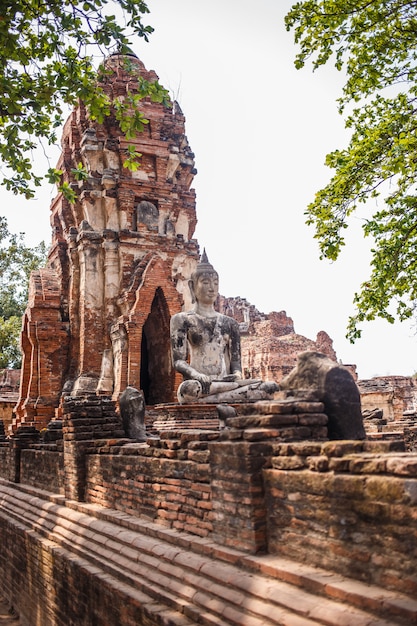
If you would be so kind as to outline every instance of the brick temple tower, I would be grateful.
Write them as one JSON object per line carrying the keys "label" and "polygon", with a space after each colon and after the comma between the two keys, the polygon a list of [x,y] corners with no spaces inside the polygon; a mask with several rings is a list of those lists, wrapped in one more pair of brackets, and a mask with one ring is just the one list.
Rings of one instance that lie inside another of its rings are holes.
{"label": "brick temple tower", "polygon": [[[187,281],[198,259],[198,245],[193,235],[196,223],[195,192],[190,187],[195,173],[194,158],[185,134],[183,113],[176,102],[169,107],[146,98],[141,101],[141,110],[149,122],[136,138],[127,140],[112,116],[102,124],[90,120],[82,103],[75,109],[67,121],[63,131],[62,154],[57,166],[76,194],[76,202],[72,205],[59,193],[51,205],[52,243],[46,268],[35,272],[31,278],[29,300],[23,322],[22,337],[23,359],[20,396],[16,409],[17,423],[30,423],[41,429],[55,415],[63,392],[76,396],[87,393],[110,395],[116,400],[127,385],[143,389],[148,404],[173,401],[177,380],[171,365],[169,343],[169,321],[171,316],[189,304]],[[115,54],[107,59],[103,88],[113,98],[122,98],[138,89],[138,75],[151,82],[158,78],[153,71],[147,71],[138,57]],[[123,167],[129,144],[142,154],[140,168],[135,172]],[[80,162],[88,173],[87,180],[76,181],[72,171]],[[127,70],[126,60],[133,69]]]}

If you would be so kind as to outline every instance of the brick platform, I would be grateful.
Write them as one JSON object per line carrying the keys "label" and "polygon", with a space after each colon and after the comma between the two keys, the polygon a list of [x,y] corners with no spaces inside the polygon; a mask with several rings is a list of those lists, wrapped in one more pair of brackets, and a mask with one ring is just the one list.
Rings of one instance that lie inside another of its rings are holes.
{"label": "brick platform", "polygon": [[[0,446],[1,495],[0,500],[0,532],[7,550],[0,557],[0,574],[7,600],[21,609],[23,626],[32,626],[26,615],[38,611],[45,626],[79,626],[81,613],[97,625],[164,624],[260,624],[384,626],[416,622],[415,584],[414,527],[417,462],[415,455],[404,453],[404,442],[327,441],[326,419],[321,402],[285,400],[237,405],[235,417],[225,417],[225,428],[213,430],[168,428],[140,443],[121,437],[120,424],[111,399],[84,397],[70,398],[64,403],[63,440],[44,444],[29,430]],[[77,596],[76,587],[86,591]]]}

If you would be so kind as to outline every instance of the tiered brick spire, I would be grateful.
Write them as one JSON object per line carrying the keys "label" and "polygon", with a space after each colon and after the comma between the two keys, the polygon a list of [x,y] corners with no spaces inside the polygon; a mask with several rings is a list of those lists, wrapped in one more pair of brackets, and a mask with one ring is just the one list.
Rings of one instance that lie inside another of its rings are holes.
{"label": "tiered brick spire", "polygon": [[[61,157],[57,165],[77,195],[76,204],[70,204],[60,193],[51,204],[53,236],[47,267],[36,273],[31,280],[29,305],[24,318],[22,338],[24,357],[20,398],[17,407],[17,422],[28,422],[41,428],[50,420],[59,405],[63,390],[76,396],[87,393],[111,395],[115,399],[127,385],[143,388],[149,404],[174,399],[175,374],[171,367],[169,345],[169,318],[181,309],[183,298],[188,298],[187,281],[198,259],[198,247],[193,235],[196,223],[195,192],[190,188],[195,172],[194,157],[185,135],[183,112],[175,102],[169,107],[143,99],[140,106],[149,123],[136,139],[127,141],[112,115],[102,125],[90,120],[82,103],[74,110],[64,127]],[[110,96],[119,98],[138,90],[138,75],[149,81],[157,80],[156,73],[147,71],[139,58],[128,55],[129,72],[124,55],[116,54],[107,59],[103,88]],[[133,172],[123,166],[130,143],[142,154],[140,168]],[[89,177],[84,181],[76,181],[72,171],[80,162],[87,171]]]}

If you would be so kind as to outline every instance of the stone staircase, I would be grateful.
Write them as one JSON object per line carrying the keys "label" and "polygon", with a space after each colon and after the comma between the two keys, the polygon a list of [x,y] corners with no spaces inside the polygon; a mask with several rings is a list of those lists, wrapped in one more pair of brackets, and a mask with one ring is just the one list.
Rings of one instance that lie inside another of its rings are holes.
{"label": "stone staircase", "polygon": [[367,439],[371,441],[399,441],[403,440],[407,451],[417,451],[417,422],[414,416],[410,416],[404,415],[402,419],[388,422],[386,419],[374,420],[365,420],[364,423]]}
{"label": "stone staircase", "polygon": [[[277,625],[286,626],[310,626],[317,624],[332,626],[384,626],[417,624],[417,601],[401,594],[365,584],[330,572],[270,555],[255,556],[221,546],[208,540],[163,527],[147,520],[113,510],[76,502],[37,489],[0,480],[0,513],[65,553],[93,575],[105,579],[107,584],[124,594],[127,604],[133,602],[141,604],[148,623],[169,626],[184,626],[195,624],[206,626],[232,625],[259,626]],[[109,621],[108,626],[123,626]]]}

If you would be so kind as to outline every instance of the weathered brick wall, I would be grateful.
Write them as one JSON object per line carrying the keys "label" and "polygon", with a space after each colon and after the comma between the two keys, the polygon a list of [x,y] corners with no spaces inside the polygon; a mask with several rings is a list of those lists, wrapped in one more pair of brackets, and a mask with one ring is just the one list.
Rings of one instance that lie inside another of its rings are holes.
{"label": "weathered brick wall", "polygon": [[415,576],[415,552],[417,508],[417,454],[394,454],[404,446],[399,442],[331,442],[319,444],[307,443],[281,445],[277,450],[278,455],[272,459],[272,468],[264,470],[268,524],[269,552],[322,567],[374,584],[412,594],[417,593],[417,582]]}
{"label": "weathered brick wall", "polygon": [[0,369],[0,420],[3,421],[6,434],[9,432],[9,428],[13,422],[14,410],[19,394],[20,377],[21,371],[20,369],[12,370],[14,369]]}
{"label": "weathered brick wall", "polygon": [[13,412],[16,402],[16,400],[13,401],[5,400],[0,396],[0,420],[2,420],[4,424],[4,428],[6,433],[8,433],[10,427],[13,421]]}
{"label": "weathered brick wall", "polygon": [[64,494],[64,457],[62,448],[59,450],[56,445],[50,444],[43,445],[36,445],[29,449],[25,449],[21,451],[20,467],[20,482],[54,493]]}
{"label": "weathered brick wall", "polygon": [[412,426],[414,427],[408,427],[404,428],[404,438],[407,452],[408,451],[417,452],[417,426]]}
{"label": "weathered brick wall", "polygon": [[[326,441],[326,419],[320,403],[280,401],[240,406],[238,415],[226,419],[226,428],[220,431],[168,430],[142,444],[115,438],[71,441],[85,446],[83,454],[86,485],[84,491],[86,502],[137,515],[144,515],[167,527],[188,532],[246,552],[264,551],[297,560],[367,582],[414,595],[417,591],[415,572],[415,549],[417,509],[417,454],[403,453],[404,442]],[[9,600],[19,593],[19,610],[23,606],[23,625],[35,626],[31,616],[36,615],[36,626],[106,624],[106,615],[99,597],[108,592],[105,582],[88,576],[88,567],[48,542],[42,545],[35,531],[26,532],[17,520],[10,524],[7,515],[0,513],[0,533],[6,549],[0,553],[0,572],[6,571],[3,587]],[[21,448],[17,439],[0,446],[1,473],[6,479],[7,468],[20,458],[20,480],[24,483],[62,493],[62,481],[52,474],[62,475],[62,454],[54,444],[28,444]],[[109,602],[108,610],[113,611],[111,623],[143,623],[139,614],[123,619],[123,599],[116,594],[113,607]],[[31,521],[41,527],[44,521],[31,504]],[[309,441],[295,440],[309,436]],[[88,434],[81,428],[80,437]]]}
{"label": "weathered brick wall", "polygon": [[164,431],[159,438],[148,439],[148,444],[130,444],[123,446],[112,445],[98,446],[96,454],[87,454],[86,467],[86,487],[85,498],[88,502],[139,515],[145,515],[167,526],[202,536],[206,536],[212,531],[210,470],[208,443],[218,438],[219,432],[187,430],[189,431]]}
{"label": "weathered brick wall", "polygon": [[4,443],[0,443],[0,477],[14,482],[16,479],[16,451],[10,447],[9,441]]}
{"label": "weathered brick wall", "polygon": [[[318,341],[314,341],[293,332],[285,335],[275,333],[281,333],[281,327],[276,325],[273,318],[255,323],[253,332],[247,335],[242,336],[242,363],[245,374],[255,378],[259,377],[265,380],[273,380],[279,383],[296,365],[298,353],[308,350],[319,351],[336,361],[336,355],[332,347],[332,340],[322,330]],[[323,339],[324,335],[327,339],[327,344]]]}
{"label": "weathered brick wall", "polygon": [[227,419],[227,428],[222,430],[174,429],[171,424],[157,436],[150,436],[145,444],[134,443],[123,436],[113,402],[106,397],[96,398],[87,396],[83,398],[66,398],[64,404],[63,439],[55,443],[33,443],[22,435],[3,445],[2,471],[5,478],[64,495],[69,499],[85,501],[137,515],[145,515],[161,524],[204,537],[210,535],[221,543],[251,552],[263,551],[267,544],[265,537],[266,519],[261,469],[274,453],[274,445],[279,442],[301,440],[307,437],[317,440],[327,439],[327,418],[323,413],[323,403],[289,401],[267,402],[239,406],[239,415]]}
{"label": "weathered brick wall", "polygon": [[[274,454],[275,445],[285,441],[300,441],[307,437],[318,441],[327,439],[327,416],[323,414],[323,403],[286,400],[237,405],[231,412],[237,414],[226,419],[226,429],[206,430],[172,426],[172,419],[167,419],[168,426],[157,435],[150,435],[145,443],[137,443],[124,437],[119,417],[115,411],[115,403],[105,396],[97,397],[88,395],[84,397],[66,397],[63,404],[62,439],[52,443],[38,443],[35,430],[23,429],[1,448],[3,456],[2,469],[4,478],[63,495],[70,500],[84,501],[137,515],[145,515],[163,525],[205,537],[210,535],[218,542],[253,553],[266,548],[266,512],[261,470]],[[203,407],[203,412],[188,407],[181,419],[193,423],[206,415],[212,422],[212,412]],[[174,423],[178,417],[175,411],[172,416]],[[58,430],[52,429],[50,434],[57,435]]]}
{"label": "weathered brick wall", "polygon": [[120,442],[124,434],[120,417],[115,411],[115,403],[105,396],[97,397],[88,395],[80,398],[66,396],[63,403],[63,440],[65,479],[65,496],[69,499],[84,501],[85,495],[86,471],[86,461],[85,456],[88,450],[92,446],[93,440],[115,440]]}

